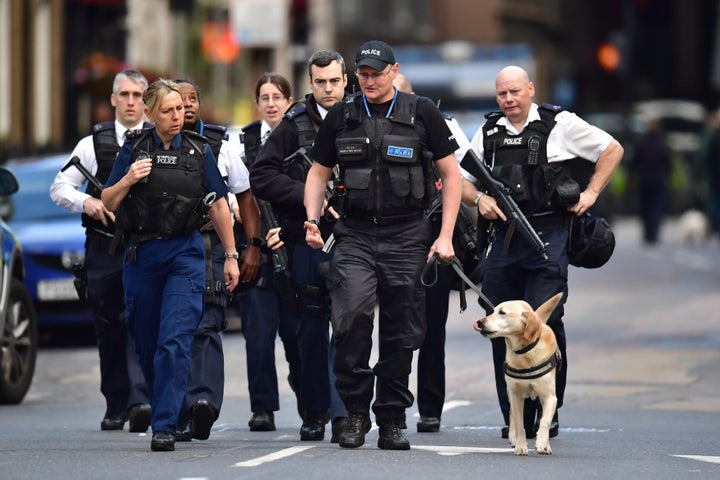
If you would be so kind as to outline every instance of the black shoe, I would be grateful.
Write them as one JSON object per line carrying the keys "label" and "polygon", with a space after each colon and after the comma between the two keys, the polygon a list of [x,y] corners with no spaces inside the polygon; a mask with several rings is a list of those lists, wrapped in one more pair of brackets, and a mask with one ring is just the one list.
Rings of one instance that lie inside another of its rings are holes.
{"label": "black shoe", "polygon": [[339,443],[340,436],[344,429],[345,425],[347,421],[347,417],[337,417],[332,420],[332,428],[331,443]]}
{"label": "black shoe", "polygon": [[202,440],[207,440],[210,435],[211,428],[218,415],[217,416],[217,411],[206,399],[197,400],[191,409],[191,426],[192,438]]}
{"label": "black shoe", "polygon": [[438,432],[440,428],[441,422],[439,417],[433,417],[421,416],[419,421],[417,423],[417,432]]}
{"label": "black shoe", "polygon": [[251,431],[272,431],[276,430],[274,422],[274,412],[259,411],[254,413],[248,423]]}
{"label": "black shoe", "polygon": [[300,440],[305,441],[320,441],[324,440],[325,427],[325,423],[327,423],[327,417],[325,413],[318,414],[318,413],[307,412],[300,430]]}
{"label": "black shoe", "polygon": [[146,432],[150,426],[151,420],[151,406],[148,404],[136,404],[131,407],[128,414],[129,422],[129,432]]}
{"label": "black shoe", "polygon": [[506,439],[508,438],[509,434],[509,427],[508,425],[504,425],[501,429],[501,438]]}
{"label": "black shoe", "polygon": [[158,432],[153,434],[151,442],[151,451],[175,451],[175,437],[172,433],[166,432]]}
{"label": "black shoe", "polygon": [[189,420],[183,420],[178,422],[178,425],[176,433],[176,442],[189,442],[192,440],[191,421]]}
{"label": "black shoe", "polygon": [[343,430],[339,437],[338,442],[341,448],[357,448],[363,445],[365,441],[365,434],[371,429],[371,422],[368,414],[355,412],[350,412],[348,416]]}
{"label": "black shoe", "polygon": [[126,415],[124,411],[106,411],[105,415],[101,422],[101,430],[105,431],[108,430],[121,430],[124,428],[124,424],[126,420]]}
{"label": "black shoe", "polygon": [[379,435],[377,444],[380,449],[399,450],[410,450],[410,442],[403,436],[402,429],[402,420],[393,420],[391,421],[385,421],[379,425]]}

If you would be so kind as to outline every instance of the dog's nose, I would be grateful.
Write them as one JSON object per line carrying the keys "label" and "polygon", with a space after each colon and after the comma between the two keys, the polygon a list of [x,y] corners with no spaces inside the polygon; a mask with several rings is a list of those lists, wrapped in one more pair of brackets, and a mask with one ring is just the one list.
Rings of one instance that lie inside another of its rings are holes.
{"label": "dog's nose", "polygon": [[485,319],[486,318],[482,318],[475,321],[474,326],[475,330],[482,332],[483,330],[483,326]]}

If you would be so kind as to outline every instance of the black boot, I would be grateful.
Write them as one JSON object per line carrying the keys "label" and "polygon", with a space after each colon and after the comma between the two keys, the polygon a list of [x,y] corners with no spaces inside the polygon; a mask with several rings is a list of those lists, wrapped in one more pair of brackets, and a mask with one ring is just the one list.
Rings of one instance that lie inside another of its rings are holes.
{"label": "black boot", "polygon": [[410,442],[403,436],[402,429],[403,420],[399,418],[397,419],[393,419],[383,420],[379,425],[378,447],[381,449],[398,450],[410,450]]}
{"label": "black boot", "polygon": [[303,441],[321,441],[324,439],[325,425],[327,422],[327,414],[325,413],[306,412],[305,414],[303,423],[300,430],[300,439]]}
{"label": "black boot", "polygon": [[365,441],[365,434],[371,429],[371,424],[368,413],[353,412],[349,412],[343,432],[339,435],[339,445],[344,448],[357,448],[363,445]]}

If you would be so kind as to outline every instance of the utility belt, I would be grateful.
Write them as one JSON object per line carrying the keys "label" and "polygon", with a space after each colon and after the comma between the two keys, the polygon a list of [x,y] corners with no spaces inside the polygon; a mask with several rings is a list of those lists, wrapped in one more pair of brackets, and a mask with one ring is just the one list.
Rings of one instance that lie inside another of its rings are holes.
{"label": "utility belt", "polygon": [[137,244],[150,240],[158,240],[168,238],[156,233],[144,234],[132,233],[128,235],[128,261],[132,264],[136,263],[137,259]]}
{"label": "utility belt", "polygon": [[425,215],[425,210],[419,210],[414,212],[397,215],[373,216],[365,216],[349,214],[347,215],[346,220],[352,222],[367,222],[381,226],[408,222],[422,219]]}
{"label": "utility belt", "polygon": [[87,250],[99,250],[108,253],[114,254],[111,250],[113,247],[114,236],[109,233],[99,231],[92,229],[88,229],[86,232],[86,241],[85,245]]}
{"label": "utility belt", "polygon": [[561,228],[565,228],[569,217],[567,212],[551,212],[553,213],[538,214],[534,214],[527,218],[533,228],[537,230],[543,230]]}

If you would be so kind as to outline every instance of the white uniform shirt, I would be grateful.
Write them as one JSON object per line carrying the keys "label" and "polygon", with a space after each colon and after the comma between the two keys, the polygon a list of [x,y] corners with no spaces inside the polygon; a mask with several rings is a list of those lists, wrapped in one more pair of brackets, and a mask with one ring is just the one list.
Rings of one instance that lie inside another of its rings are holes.
{"label": "white uniform shirt", "polygon": [[[53,201],[60,206],[74,212],[83,212],[83,203],[90,195],[77,189],[87,181],[84,175],[75,167],[71,167],[59,172],[50,188],[50,196]],[[92,175],[96,175],[98,167],[92,134],[80,140],[69,157],[77,156],[82,164]],[[122,147],[127,129],[116,119],[115,124],[115,131],[117,144]],[[142,121],[130,129],[140,129],[144,126]]]}
{"label": "white uniform shirt", "polygon": [[[555,116],[556,123],[550,132],[547,142],[547,154],[548,162],[557,162],[569,160],[577,157],[595,163],[604,150],[608,147],[613,138],[610,134],[588,123],[572,112],[562,111]],[[519,133],[505,115],[498,120],[497,125],[504,126],[509,134],[518,135],[532,121],[541,120],[537,105],[533,103],[527,119]],[[483,143],[483,130],[481,125],[469,145],[476,153],[480,159],[483,159],[484,152]],[[461,169],[462,176],[473,182],[478,181],[475,177],[463,169]]]}
{"label": "white uniform shirt", "polygon": [[470,147],[470,143],[455,117],[445,120],[451,132],[459,147],[455,152],[455,156],[458,163],[460,163],[465,154]]}
{"label": "white uniform shirt", "polygon": [[226,178],[229,191],[234,194],[244,192],[250,188],[249,173],[242,160],[243,149],[237,134],[233,134],[227,139],[222,142],[219,154],[218,165],[221,175]]}

